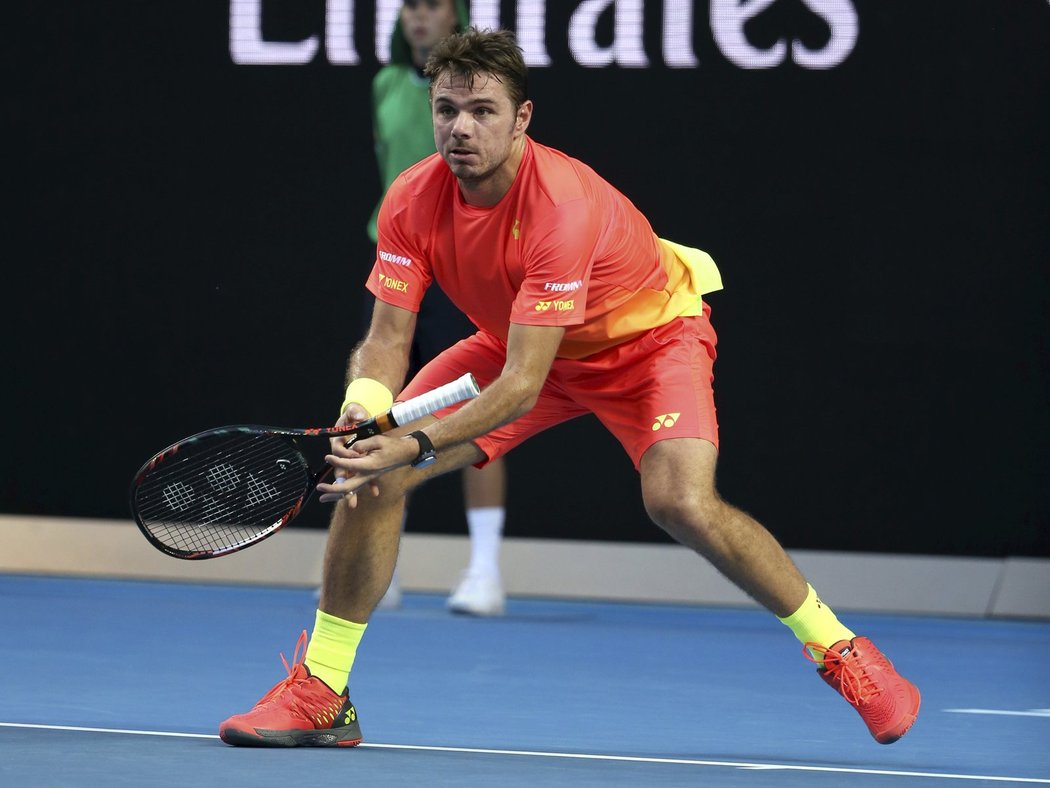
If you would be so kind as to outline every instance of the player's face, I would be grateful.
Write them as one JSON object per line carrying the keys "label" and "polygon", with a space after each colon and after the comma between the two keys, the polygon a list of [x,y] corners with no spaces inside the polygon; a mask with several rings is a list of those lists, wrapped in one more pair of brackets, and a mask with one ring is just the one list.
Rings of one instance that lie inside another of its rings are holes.
{"label": "player's face", "polygon": [[517,107],[512,102],[504,85],[496,78],[484,73],[477,76],[472,89],[468,87],[463,77],[446,74],[437,75],[432,87],[432,112],[437,150],[460,182],[468,201],[472,192],[498,201],[513,182],[524,148],[525,132],[531,118],[532,105],[529,100]]}
{"label": "player's face", "polygon": [[400,14],[402,29],[414,53],[419,53],[424,60],[426,55],[439,41],[452,33],[456,27],[457,19],[454,0],[404,0]]}

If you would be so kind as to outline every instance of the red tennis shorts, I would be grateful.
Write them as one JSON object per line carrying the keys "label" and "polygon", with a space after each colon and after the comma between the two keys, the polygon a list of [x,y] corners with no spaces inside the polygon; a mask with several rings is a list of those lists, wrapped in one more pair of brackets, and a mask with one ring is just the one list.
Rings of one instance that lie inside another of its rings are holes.
{"label": "red tennis shorts", "polygon": [[[645,451],[657,441],[674,438],[702,438],[718,447],[718,430],[713,393],[713,370],[717,338],[709,320],[710,308],[705,302],[702,316],[678,318],[634,339],[582,359],[556,359],[533,409],[518,419],[474,440],[490,461],[506,453],[530,437],[557,424],[592,411],[617,439],[637,468]],[[506,360],[506,344],[491,334],[480,332],[453,345],[427,364],[397,398],[403,400],[422,393],[469,372],[473,373],[483,389],[500,375]],[[462,403],[435,413],[439,419],[461,407]]]}

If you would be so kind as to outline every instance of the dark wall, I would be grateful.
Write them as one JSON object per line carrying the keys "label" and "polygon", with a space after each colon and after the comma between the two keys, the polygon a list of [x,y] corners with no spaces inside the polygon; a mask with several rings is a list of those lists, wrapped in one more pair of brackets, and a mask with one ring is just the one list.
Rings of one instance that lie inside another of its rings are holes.
{"label": "dark wall", "polygon": [[[636,201],[661,235],[710,250],[721,266],[727,289],[710,298],[720,339],[716,383],[722,438],[722,494],[762,518],[788,547],[981,555],[1050,554],[1048,459],[1048,274],[1050,6],[1042,0],[895,3],[872,0],[781,0],[742,26],[745,41],[760,50],[797,38],[811,51],[828,52],[853,10],[858,34],[841,63],[806,69],[789,57],[773,68],[747,68],[715,32],[732,2],[694,2],[687,38],[698,65],[670,69],[662,43],[663,17],[690,4],[646,1],[642,43],[649,67],[582,67],[567,34],[577,2],[519,3],[543,11],[549,67],[533,68],[534,137],[587,161]],[[126,518],[126,484],[144,458],[185,434],[229,422],[309,426],[331,421],[341,399],[344,361],[360,330],[361,285],[371,263],[364,226],[378,192],[371,142],[369,83],[375,69],[372,4],[329,0],[329,7],[352,7],[358,65],[333,65],[324,45],[325,3],[265,0],[262,33],[271,42],[319,36],[319,53],[306,65],[236,65],[231,56],[229,3],[24,3],[8,12],[5,181],[3,395],[8,435],[0,463],[0,512]],[[593,420],[583,419],[536,439],[511,456],[509,535],[647,541],[665,538],[644,517],[631,464]],[[464,528],[457,480],[450,477],[416,494],[410,528],[458,534]],[[597,21],[597,45],[613,44],[613,6]],[[302,523],[323,524],[323,506],[312,505]],[[503,2],[503,20],[513,28],[518,4]]]}

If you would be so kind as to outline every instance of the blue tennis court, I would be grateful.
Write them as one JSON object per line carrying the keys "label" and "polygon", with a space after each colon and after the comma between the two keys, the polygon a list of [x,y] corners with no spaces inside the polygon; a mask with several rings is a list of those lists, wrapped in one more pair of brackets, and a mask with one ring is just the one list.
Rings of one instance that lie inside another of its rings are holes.
{"label": "blue tennis court", "polygon": [[407,594],[403,610],[376,613],[359,655],[350,692],[359,710],[366,743],[357,749],[252,750],[227,747],[215,735],[219,720],[246,709],[284,675],[278,651],[290,658],[299,632],[312,624],[315,602],[310,590],[0,575],[0,629],[6,674],[0,694],[0,786],[152,785],[171,786],[330,784],[336,780],[363,786],[589,786],[593,785],[866,786],[1050,784],[1050,622],[844,614],[843,619],[860,634],[869,635],[923,691],[923,710],[906,738],[888,748],[874,743],[856,714],[812,674],[790,633],[765,613],[755,610],[512,599],[502,620],[450,617],[437,595]]}

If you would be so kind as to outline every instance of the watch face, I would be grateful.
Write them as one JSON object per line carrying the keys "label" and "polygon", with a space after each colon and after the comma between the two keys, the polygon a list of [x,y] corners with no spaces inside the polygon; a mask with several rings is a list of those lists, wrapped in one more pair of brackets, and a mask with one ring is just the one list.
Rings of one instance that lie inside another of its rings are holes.
{"label": "watch face", "polygon": [[436,454],[432,453],[429,453],[416,460],[412,465],[417,468],[429,466],[431,464],[436,461]]}

